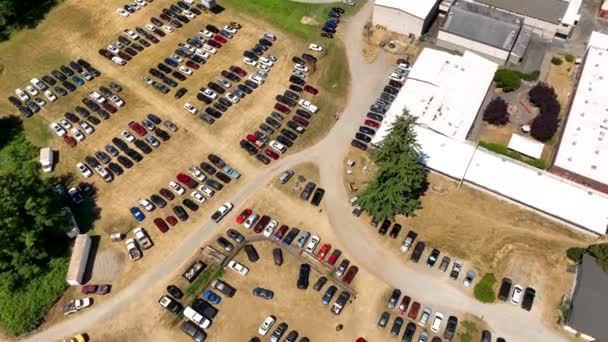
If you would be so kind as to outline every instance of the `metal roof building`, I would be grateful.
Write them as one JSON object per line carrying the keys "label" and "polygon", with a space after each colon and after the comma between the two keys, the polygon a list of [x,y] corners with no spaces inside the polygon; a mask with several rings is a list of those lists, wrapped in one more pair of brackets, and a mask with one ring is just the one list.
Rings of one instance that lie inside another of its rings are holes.
{"label": "metal roof building", "polygon": [[372,21],[373,25],[381,26],[391,31],[405,35],[413,35],[418,37],[428,30],[437,12],[439,0],[375,0],[374,5]]}

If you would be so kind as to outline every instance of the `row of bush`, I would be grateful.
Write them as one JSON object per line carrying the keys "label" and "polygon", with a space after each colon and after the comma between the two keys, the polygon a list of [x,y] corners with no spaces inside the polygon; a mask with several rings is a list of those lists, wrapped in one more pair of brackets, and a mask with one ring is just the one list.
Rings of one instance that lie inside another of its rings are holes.
{"label": "row of bush", "polygon": [[600,244],[596,244],[590,245],[586,248],[575,247],[567,249],[566,256],[571,260],[575,262],[579,262],[582,258],[583,254],[588,254],[595,258],[597,263],[602,267],[605,272],[608,272],[608,243],[602,243]]}
{"label": "row of bush", "polygon": [[494,78],[495,83],[496,81],[496,86],[506,92],[510,92],[515,90],[519,88],[521,84],[521,80],[532,82],[537,80],[540,74],[540,70],[536,70],[529,73],[524,73],[519,71],[503,68],[501,68],[496,71]]}
{"label": "row of bush", "polygon": [[519,152],[508,149],[506,146],[496,143],[480,141],[479,145],[491,151],[525,163],[534,167],[542,170],[546,169],[547,165],[545,160],[541,159],[535,159],[522,156]]}

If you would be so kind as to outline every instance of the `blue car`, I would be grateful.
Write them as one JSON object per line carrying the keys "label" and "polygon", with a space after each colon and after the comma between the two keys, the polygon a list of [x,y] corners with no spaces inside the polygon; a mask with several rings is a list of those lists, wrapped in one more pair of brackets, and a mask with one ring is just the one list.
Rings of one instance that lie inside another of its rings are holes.
{"label": "blue car", "polygon": [[203,298],[213,305],[220,303],[221,299],[221,297],[215,294],[213,291],[209,290],[205,290],[203,293]]}
{"label": "blue car", "polygon": [[132,207],[131,206],[130,211],[133,216],[137,221],[141,221],[144,220],[145,216],[138,207]]}
{"label": "blue car", "polygon": [[229,166],[225,166],[223,169],[224,173],[225,173],[230,176],[230,177],[234,179],[238,179],[241,176],[240,173],[235,170]]}
{"label": "blue car", "polygon": [[76,76],[72,76],[72,77],[73,83],[74,81],[77,85],[81,86],[84,85],[85,81],[82,79]]}
{"label": "blue car", "polygon": [[326,291],[321,300],[321,301],[324,305],[328,305],[335,294],[337,290],[337,288],[336,287],[332,285]]}
{"label": "blue car", "polygon": [[335,23],[331,22],[326,22],[324,26],[326,27],[335,29],[338,26]]}
{"label": "blue car", "polygon": [[175,60],[171,58],[165,58],[164,62],[174,67],[177,67],[178,66],[178,62]]}

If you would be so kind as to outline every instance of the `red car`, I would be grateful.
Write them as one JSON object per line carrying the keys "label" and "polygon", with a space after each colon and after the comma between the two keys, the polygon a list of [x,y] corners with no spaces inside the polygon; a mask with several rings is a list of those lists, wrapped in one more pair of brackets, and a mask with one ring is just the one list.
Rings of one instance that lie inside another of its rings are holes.
{"label": "red car", "polygon": [[224,44],[227,43],[227,40],[223,37],[220,35],[216,35],[212,38],[220,43]]}
{"label": "red car", "polygon": [[374,128],[379,128],[380,126],[380,124],[379,123],[372,120],[365,120],[364,123],[367,126]]}
{"label": "red car", "polygon": [[172,192],[165,188],[161,188],[159,191],[160,194],[168,200],[172,200],[176,197],[175,196]]}
{"label": "red car", "polygon": [[214,40],[208,40],[207,43],[209,45],[216,48],[220,48],[223,46],[220,43]]}
{"label": "red car", "polygon": [[84,294],[93,294],[104,295],[109,293],[111,289],[111,285],[109,284],[103,284],[101,285],[86,285],[81,288],[81,293]]}
{"label": "red car", "polygon": [[398,306],[398,310],[400,314],[404,314],[406,313],[410,303],[411,299],[409,296],[404,296],[399,307]]}
{"label": "red car", "polygon": [[305,85],[303,89],[307,92],[312,94],[315,95],[318,93],[318,90],[315,88],[309,85]]}
{"label": "red car", "polygon": [[169,22],[172,19],[169,16],[163,13],[162,13],[158,16],[162,19]]}
{"label": "red car", "polygon": [[174,226],[178,223],[178,220],[173,216],[167,216],[165,219],[168,224],[169,222],[169,225]]}
{"label": "red car", "polygon": [[117,54],[118,56],[127,61],[130,61],[131,60],[131,56],[127,55],[129,54],[124,53],[121,51],[120,50]]}
{"label": "red car", "polygon": [[195,69],[195,70],[200,68],[199,64],[198,64],[193,61],[189,60],[185,62],[186,66],[191,67],[189,68]]}
{"label": "red car", "polygon": [[277,153],[270,149],[266,149],[264,152],[267,156],[271,157],[273,160],[277,160],[279,157],[279,155]]}
{"label": "red car", "polygon": [[181,183],[185,185],[189,188],[191,189],[195,189],[198,184],[197,182],[190,177],[182,173],[178,173],[176,176],[176,179]]}
{"label": "red car", "polygon": [[302,126],[307,127],[309,125],[309,121],[305,119],[304,118],[297,115],[294,115],[292,119],[294,121]]}
{"label": "red car", "polygon": [[288,226],[286,225],[282,225],[274,232],[273,239],[276,240],[281,240],[284,236],[288,229]]}
{"label": "red car", "polygon": [[248,208],[244,210],[243,210],[240,215],[236,217],[236,223],[241,224],[252,214],[252,210]]}
{"label": "red car", "polygon": [[269,222],[271,218],[269,216],[265,215],[263,215],[254,227],[254,232],[257,233],[261,233],[262,231]]}
{"label": "red car", "polygon": [[105,109],[111,113],[116,113],[117,111],[116,107],[115,107],[107,102],[104,102],[102,105],[104,108]]}
{"label": "red car", "polygon": [[284,105],[280,103],[276,103],[274,106],[275,109],[285,114],[289,114],[291,110]]}
{"label": "red car", "polygon": [[228,69],[233,72],[237,74],[242,77],[245,77],[247,74],[247,72],[241,68],[237,66],[232,66]]}
{"label": "red car", "polygon": [[247,134],[246,139],[248,141],[255,145],[257,141],[257,138],[252,134]]}
{"label": "red car", "polygon": [[416,320],[419,310],[421,306],[420,303],[416,302],[415,301],[412,305],[412,306],[409,313],[408,312],[408,317],[411,319]]}
{"label": "red car", "polygon": [[358,272],[358,267],[354,266],[351,266],[347,271],[343,278],[344,283],[349,284],[350,284]]}
{"label": "red car", "polygon": [[328,259],[328,263],[333,266],[338,259],[341,255],[342,252],[338,249],[335,249]]}
{"label": "red car", "polygon": [[321,261],[322,260],[323,260],[326,255],[330,250],[332,246],[328,243],[325,243],[317,253],[316,256],[317,260]]}
{"label": "red car", "polygon": [[146,131],[140,124],[134,121],[130,121],[128,124],[130,128],[134,130],[138,135],[142,136],[146,135],[147,132]]}
{"label": "red car", "polygon": [[65,135],[67,136],[63,136],[63,141],[71,147],[77,146],[75,145],[77,144],[76,141],[72,137]]}
{"label": "red car", "polygon": [[161,233],[164,233],[168,231],[169,229],[169,228],[165,221],[161,218],[157,218],[153,220],[154,223]]}

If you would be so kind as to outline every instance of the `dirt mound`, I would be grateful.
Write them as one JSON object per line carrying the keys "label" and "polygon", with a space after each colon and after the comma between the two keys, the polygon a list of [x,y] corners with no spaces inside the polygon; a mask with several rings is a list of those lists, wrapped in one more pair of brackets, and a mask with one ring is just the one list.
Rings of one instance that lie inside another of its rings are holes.
{"label": "dirt mound", "polygon": [[303,18],[302,16],[301,22],[302,24],[314,26],[319,26],[319,24],[314,18],[306,16],[304,16]]}

